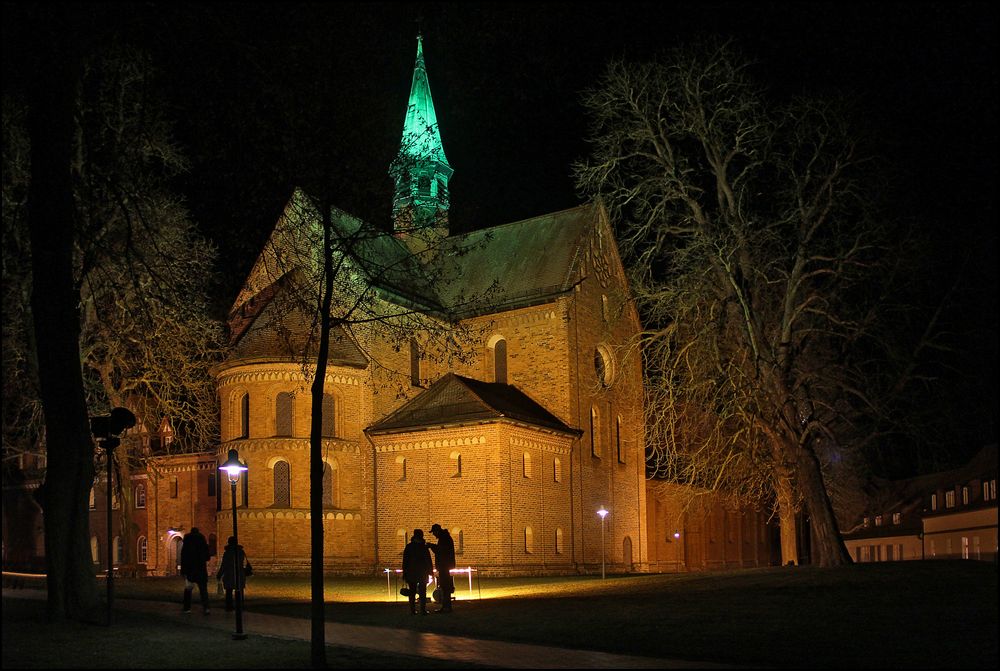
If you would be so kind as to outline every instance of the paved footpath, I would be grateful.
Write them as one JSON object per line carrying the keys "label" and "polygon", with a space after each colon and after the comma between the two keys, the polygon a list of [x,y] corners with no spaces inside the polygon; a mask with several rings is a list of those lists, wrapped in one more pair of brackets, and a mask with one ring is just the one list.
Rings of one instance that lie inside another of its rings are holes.
{"label": "paved footpath", "polygon": [[[470,638],[393,628],[327,622],[325,634],[327,645],[377,650],[382,652],[447,660],[454,662],[502,668],[568,669],[597,668],[623,669],[628,668],[684,669],[739,668],[731,665],[626,655]],[[178,603],[159,602],[128,599],[115,599],[116,609],[142,612],[200,626],[232,631],[234,626],[233,615],[214,609],[207,618],[195,608],[192,613],[182,614]],[[244,612],[244,630],[247,634],[309,641],[311,637],[311,622],[307,619],[271,615],[252,612]],[[3,595],[15,598],[45,598],[42,590],[23,589],[10,592],[5,589]]]}

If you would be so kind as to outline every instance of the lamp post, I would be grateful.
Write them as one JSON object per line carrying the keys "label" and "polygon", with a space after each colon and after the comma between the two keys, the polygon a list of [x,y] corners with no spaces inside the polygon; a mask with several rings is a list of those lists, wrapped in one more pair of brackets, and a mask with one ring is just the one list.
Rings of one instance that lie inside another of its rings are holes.
{"label": "lamp post", "polygon": [[602,567],[602,580],[605,580],[605,518],[609,511],[602,506],[597,512],[601,519],[601,531]]}
{"label": "lamp post", "polygon": [[228,460],[218,468],[227,473],[231,486],[231,492],[234,546],[232,550],[234,566],[233,574],[234,578],[236,632],[231,636],[235,640],[245,640],[247,635],[243,632],[242,611],[242,563],[239,550],[236,503],[236,489],[241,473],[248,470],[247,466],[239,461],[237,449],[230,449],[228,455]]}
{"label": "lamp post", "polygon": [[106,500],[107,507],[106,516],[107,548],[107,610],[106,617],[108,627],[112,622],[113,590],[113,578],[112,491],[113,460],[114,450],[121,442],[118,436],[127,429],[136,426],[136,416],[126,408],[116,407],[107,415],[89,418],[91,431],[104,451],[107,465]]}

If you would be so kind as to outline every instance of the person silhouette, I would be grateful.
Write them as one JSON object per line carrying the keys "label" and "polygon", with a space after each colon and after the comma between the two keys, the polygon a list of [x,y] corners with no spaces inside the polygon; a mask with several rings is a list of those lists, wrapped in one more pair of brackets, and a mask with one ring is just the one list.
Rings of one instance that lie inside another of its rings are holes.
{"label": "person silhouette", "polygon": [[408,591],[407,595],[411,614],[416,614],[415,600],[419,596],[420,604],[420,613],[426,616],[426,588],[429,576],[433,570],[431,556],[424,539],[424,533],[422,529],[416,528],[403,553],[403,577],[407,583]]}
{"label": "person silhouette", "polygon": [[207,541],[197,527],[193,527],[189,533],[184,536],[181,552],[181,573],[185,579],[185,584],[183,600],[183,613],[191,613],[192,591],[197,584],[204,614],[208,615],[210,611],[207,584],[208,577],[207,564],[209,557],[209,549]]}
{"label": "person silhouette", "polygon": [[436,523],[431,526],[431,532],[439,542],[427,544],[434,553],[436,567],[438,575],[437,579],[440,590],[440,597],[442,605],[436,612],[452,612],[452,595],[454,591],[454,580],[450,570],[456,567],[455,549],[453,540],[448,530]]}

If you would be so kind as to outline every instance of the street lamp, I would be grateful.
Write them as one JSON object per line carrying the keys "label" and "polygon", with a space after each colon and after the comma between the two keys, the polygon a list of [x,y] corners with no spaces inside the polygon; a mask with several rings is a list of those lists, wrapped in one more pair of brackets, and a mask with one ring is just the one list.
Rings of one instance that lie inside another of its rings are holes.
{"label": "street lamp", "polygon": [[602,506],[596,513],[601,517],[601,530],[602,568],[602,580],[605,580],[605,518],[609,511]]}
{"label": "street lamp", "polygon": [[112,622],[113,584],[112,485],[113,460],[114,450],[121,442],[118,436],[124,431],[136,425],[136,417],[132,412],[124,408],[116,407],[108,415],[91,417],[89,421],[92,433],[105,453],[107,464],[107,478],[106,489],[107,511],[106,515],[107,529],[107,625],[110,626]]}
{"label": "street lamp", "polygon": [[243,632],[242,611],[242,564],[239,550],[236,503],[236,489],[241,473],[248,470],[247,466],[239,461],[237,449],[230,449],[228,455],[228,460],[218,468],[227,473],[231,486],[231,492],[234,546],[233,548],[235,603],[236,630],[232,637],[235,640],[245,640],[247,635]]}

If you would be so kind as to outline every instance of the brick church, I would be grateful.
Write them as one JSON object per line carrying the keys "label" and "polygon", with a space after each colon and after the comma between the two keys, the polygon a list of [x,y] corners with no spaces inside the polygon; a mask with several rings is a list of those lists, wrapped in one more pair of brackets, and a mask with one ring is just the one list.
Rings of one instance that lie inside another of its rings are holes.
{"label": "brick church", "polygon": [[[398,565],[410,532],[438,523],[452,531],[460,561],[487,573],[560,573],[601,565],[602,507],[610,512],[604,522],[606,561],[626,569],[646,564],[643,417],[639,360],[625,349],[639,327],[607,218],[598,206],[584,206],[461,235],[448,236],[448,183],[452,173],[441,140],[419,40],[400,156],[390,169],[396,182],[393,231],[384,233],[335,209],[330,213],[337,248],[348,257],[335,281],[332,314],[346,317],[333,329],[323,404],[325,558],[328,570],[365,572]],[[303,570],[309,565],[309,431],[316,334],[301,299],[318,275],[323,217],[308,194],[295,192],[230,312],[233,350],[217,372],[221,414],[220,462],[234,448],[249,468],[247,481],[236,496],[240,538],[256,565],[266,570]],[[232,525],[228,486],[223,486],[217,514],[218,536],[223,539]]]}

